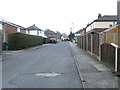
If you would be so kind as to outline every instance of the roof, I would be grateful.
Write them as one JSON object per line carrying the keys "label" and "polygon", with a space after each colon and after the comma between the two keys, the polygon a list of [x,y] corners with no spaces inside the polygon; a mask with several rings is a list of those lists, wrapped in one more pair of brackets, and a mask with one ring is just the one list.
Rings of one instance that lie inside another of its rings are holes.
{"label": "roof", "polygon": [[102,16],[92,22],[86,26],[86,28],[95,22],[102,22],[113,21],[117,21],[117,15],[106,15]]}
{"label": "roof", "polygon": [[96,28],[92,31],[97,32],[103,32],[107,29],[109,28]]}
{"label": "roof", "polygon": [[109,28],[103,32],[105,32],[116,31],[120,31],[119,27],[120,29],[120,25],[116,25],[118,26],[114,26],[110,28]]}
{"label": "roof", "polygon": [[104,16],[97,18],[99,19],[94,20],[94,22],[97,21],[117,21],[117,15],[104,15]]}
{"label": "roof", "polygon": [[25,29],[25,28],[21,26],[10,22],[4,21],[0,21],[0,23],[4,24],[8,24],[18,28]]}
{"label": "roof", "polygon": [[35,24],[25,29],[30,30],[35,30],[44,31],[42,30],[36,26],[35,25]]}
{"label": "roof", "polygon": [[83,29],[81,29],[74,34],[80,34],[81,31],[82,33]]}

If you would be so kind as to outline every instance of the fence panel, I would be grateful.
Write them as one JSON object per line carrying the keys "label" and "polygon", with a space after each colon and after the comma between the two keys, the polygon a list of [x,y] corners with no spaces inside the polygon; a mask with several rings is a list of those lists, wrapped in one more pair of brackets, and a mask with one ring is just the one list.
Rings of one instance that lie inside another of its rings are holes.
{"label": "fence panel", "polygon": [[110,67],[111,67],[111,69],[115,70],[115,47],[107,43],[105,43],[101,45],[101,61],[102,61],[107,65]]}
{"label": "fence panel", "polygon": [[91,51],[91,35],[89,33],[88,38],[88,51],[92,52]]}
{"label": "fence panel", "polygon": [[100,44],[99,39],[99,34],[98,33],[94,33],[93,36],[93,53],[97,55],[98,57],[99,55],[99,42]]}
{"label": "fence panel", "polygon": [[77,46],[80,47],[80,36],[78,36],[77,39]]}
{"label": "fence panel", "polygon": [[118,52],[117,56],[118,54],[118,58],[117,67],[118,65],[117,69],[120,74],[120,48],[118,48]]}
{"label": "fence panel", "polygon": [[86,42],[86,38],[87,36],[85,34],[84,39],[84,46],[85,44],[84,48],[86,51],[87,47]]}

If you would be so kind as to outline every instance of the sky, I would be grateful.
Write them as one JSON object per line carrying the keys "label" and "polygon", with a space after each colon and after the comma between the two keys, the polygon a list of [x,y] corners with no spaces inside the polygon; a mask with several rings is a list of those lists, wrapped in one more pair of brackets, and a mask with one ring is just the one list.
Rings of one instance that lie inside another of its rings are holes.
{"label": "sky", "polygon": [[101,15],[117,15],[117,0],[0,0],[0,20],[3,20],[14,23],[18,25],[20,25],[26,28],[34,24],[38,27],[43,30],[48,29],[55,31],[59,31],[59,32],[68,34],[70,33],[70,29],[72,26],[72,31],[75,32],[85,27],[86,27],[87,24],[92,22],[93,20],[97,19],[99,13],[101,13]]}

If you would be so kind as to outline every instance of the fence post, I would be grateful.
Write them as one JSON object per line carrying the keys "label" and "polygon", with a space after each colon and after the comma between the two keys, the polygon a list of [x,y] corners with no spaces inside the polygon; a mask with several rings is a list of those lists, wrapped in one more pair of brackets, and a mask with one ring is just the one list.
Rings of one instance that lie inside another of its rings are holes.
{"label": "fence post", "polygon": [[93,55],[93,34],[91,34],[91,55]]}
{"label": "fence post", "polygon": [[118,59],[118,46],[116,44],[112,43],[110,44],[115,47],[115,72],[119,71],[117,70],[118,64],[117,65]]}
{"label": "fence post", "polygon": [[99,59],[101,62],[101,46],[103,43],[103,37],[102,33],[99,33]]}

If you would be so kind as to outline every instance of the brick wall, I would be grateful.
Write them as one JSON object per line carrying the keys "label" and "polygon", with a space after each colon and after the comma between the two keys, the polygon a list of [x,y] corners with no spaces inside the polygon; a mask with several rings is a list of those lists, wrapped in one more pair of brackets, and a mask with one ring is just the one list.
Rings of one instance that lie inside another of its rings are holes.
{"label": "brick wall", "polygon": [[26,34],[26,30],[25,29],[21,29],[21,31],[19,32]]}
{"label": "brick wall", "polygon": [[[8,34],[11,33],[17,32],[17,28],[11,25],[7,24],[4,26],[6,35],[6,40],[8,40]],[[3,33],[3,35],[4,35],[4,34]]]}

